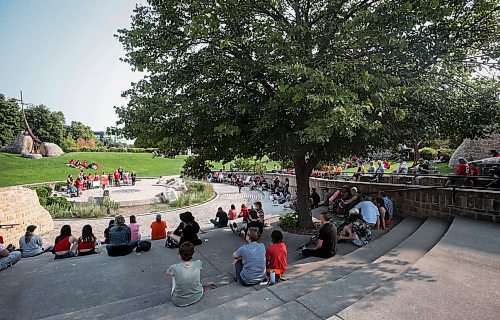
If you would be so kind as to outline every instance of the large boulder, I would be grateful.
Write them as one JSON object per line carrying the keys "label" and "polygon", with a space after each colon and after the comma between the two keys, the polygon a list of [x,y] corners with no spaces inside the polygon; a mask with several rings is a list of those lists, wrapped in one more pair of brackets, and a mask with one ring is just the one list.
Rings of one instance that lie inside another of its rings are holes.
{"label": "large boulder", "polygon": [[20,132],[10,144],[1,148],[0,147],[0,152],[3,152],[19,154],[27,154],[32,152],[33,150],[33,139],[28,135],[26,135],[22,132]]}
{"label": "large boulder", "polygon": [[31,153],[22,153],[21,156],[25,158],[37,159],[41,159],[42,157],[42,155],[41,154]]}
{"label": "large boulder", "polygon": [[40,147],[40,154],[41,152],[42,156],[49,157],[55,157],[64,154],[63,150],[56,144],[53,143],[43,142]]}

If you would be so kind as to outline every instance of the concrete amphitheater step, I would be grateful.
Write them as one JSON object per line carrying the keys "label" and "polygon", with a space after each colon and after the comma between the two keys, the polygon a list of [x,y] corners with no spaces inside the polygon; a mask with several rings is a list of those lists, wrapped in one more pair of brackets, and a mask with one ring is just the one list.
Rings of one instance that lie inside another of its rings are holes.
{"label": "concrete amphitheater step", "polygon": [[205,311],[228,302],[236,301],[242,297],[246,297],[255,292],[255,288],[251,287],[243,287],[239,284],[233,281],[232,283],[212,290],[204,293],[203,298],[197,303],[187,307],[179,308],[169,301],[159,305],[122,315],[117,316],[110,319],[118,319],[129,320],[141,319],[145,320],[154,319],[162,320],[186,318],[190,315]]}
{"label": "concrete amphitheater step", "polygon": [[[311,274],[316,273],[317,268],[322,275],[326,266],[322,263],[316,262],[309,262],[306,267],[307,271],[303,270],[289,274],[287,273],[288,280],[272,287],[257,287],[258,291],[237,300],[229,302],[190,316],[188,319],[208,319],[210,316],[218,319],[246,319],[254,317],[262,313],[280,306],[287,302],[320,288],[310,284],[316,276],[310,277]],[[389,233],[370,243],[371,250],[362,250],[363,248],[357,250],[340,259],[329,259],[321,261],[330,265],[335,266],[338,262],[343,260],[348,265],[344,268],[341,268],[339,273],[331,273],[337,279],[358,269],[363,265],[372,261],[395,246],[418,229],[422,222],[422,219],[410,218],[404,220],[395,228]],[[252,301],[259,308],[248,308],[248,301]],[[375,245],[380,242],[380,249]],[[361,254],[354,254],[361,250]],[[355,262],[357,265],[350,265]],[[348,257],[352,255],[353,259]]]}
{"label": "concrete amphitheater step", "polygon": [[[343,277],[339,278],[327,270],[322,274],[316,273],[315,277],[316,281],[311,283],[311,278],[306,276],[298,277],[296,282],[303,281],[314,289],[305,291],[306,295],[297,291],[302,290],[303,286],[288,287],[286,282],[283,287],[295,292],[301,296],[292,301],[287,302],[274,309],[258,315],[258,318],[273,319],[289,318],[305,312],[309,312],[320,318],[324,319],[329,317],[372,292],[388,281],[407,270],[437,243],[446,231],[449,225],[447,221],[433,218],[429,218],[410,236],[393,249],[387,252],[371,263]],[[286,298],[291,297],[287,294]]]}
{"label": "concrete amphitheater step", "polygon": [[456,217],[447,232],[438,244],[409,270],[393,280],[387,283],[371,294],[339,312],[332,319],[358,320],[371,319],[486,319],[497,319],[500,314],[500,293],[498,286],[500,275],[500,225],[496,224],[458,217]]}
{"label": "concrete amphitheater step", "polygon": [[[122,318],[126,315],[141,310],[163,304],[170,300],[171,288],[169,287],[164,289],[133,297],[117,301],[106,303],[92,307],[45,318],[42,320],[57,320],[70,319],[75,320],[82,319],[109,319],[117,317]],[[219,288],[234,282],[233,276],[228,274],[224,274],[201,278],[203,283],[205,284],[210,283],[215,284]]]}

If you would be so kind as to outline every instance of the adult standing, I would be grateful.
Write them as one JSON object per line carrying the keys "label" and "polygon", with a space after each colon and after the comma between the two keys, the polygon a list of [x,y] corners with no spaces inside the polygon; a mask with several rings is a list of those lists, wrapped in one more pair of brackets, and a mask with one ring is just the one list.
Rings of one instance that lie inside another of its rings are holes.
{"label": "adult standing", "polygon": [[329,258],[335,255],[337,250],[337,233],[335,225],[331,221],[331,215],[327,212],[323,212],[320,217],[320,221],[321,227],[319,230],[318,240],[316,244],[316,247],[312,249],[306,248],[302,249],[302,254],[307,257],[310,256],[314,256],[324,258]]}
{"label": "adult standing", "polygon": [[28,257],[32,257],[41,254],[52,247],[49,245],[43,245],[42,238],[38,235],[34,234],[34,232],[37,227],[34,225],[29,225],[26,230],[26,234],[19,239],[19,247],[21,250],[23,258]]}
{"label": "adult standing", "polygon": [[[290,185],[289,178],[285,178],[284,186],[283,191],[285,199],[287,195],[288,193],[289,195],[289,187]],[[279,187],[279,184],[278,185]]]}
{"label": "adult standing", "polygon": [[239,248],[237,251],[233,252],[233,258],[236,259],[235,267],[236,275],[235,280],[244,286],[249,286],[257,284],[265,280],[266,276],[265,274],[266,270],[266,258],[265,256],[266,252],[264,244],[257,242],[260,236],[260,234],[257,228],[249,228],[245,238],[247,243],[247,244]]}

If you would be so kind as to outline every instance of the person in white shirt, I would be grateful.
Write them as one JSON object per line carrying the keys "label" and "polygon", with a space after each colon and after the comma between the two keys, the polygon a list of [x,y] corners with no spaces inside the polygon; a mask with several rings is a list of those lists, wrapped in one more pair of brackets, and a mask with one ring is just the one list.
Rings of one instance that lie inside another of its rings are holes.
{"label": "person in white shirt", "polygon": [[3,244],[0,243],[0,271],[12,266],[13,265],[17,263],[21,258],[21,252],[17,251],[10,252],[5,248]]}
{"label": "person in white shirt", "polygon": [[399,166],[392,172],[395,174],[407,174],[408,172],[408,166],[405,161],[402,158],[398,159]]}
{"label": "person in white shirt", "polygon": [[377,230],[379,227],[379,210],[375,204],[368,198],[364,199],[366,200],[360,202],[353,208],[359,209],[361,214],[363,218],[367,223],[370,227],[375,227]]}

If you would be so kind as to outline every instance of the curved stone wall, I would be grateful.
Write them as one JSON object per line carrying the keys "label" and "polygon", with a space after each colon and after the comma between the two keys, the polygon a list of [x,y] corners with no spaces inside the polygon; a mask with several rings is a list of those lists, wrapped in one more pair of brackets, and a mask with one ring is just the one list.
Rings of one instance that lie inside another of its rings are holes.
{"label": "curved stone wall", "polygon": [[42,207],[39,202],[38,197],[35,191],[30,189],[18,186],[13,187],[8,187],[0,188],[0,225],[9,224],[18,224],[10,228],[0,227],[0,235],[3,236],[5,245],[11,243],[18,247],[18,241],[20,236],[24,235],[27,225],[37,225],[36,234],[43,234],[54,230],[54,224],[49,212]]}
{"label": "curved stone wall", "polygon": [[451,157],[449,162],[449,166],[453,168],[458,167],[458,158],[463,157],[469,161],[479,160],[490,157],[489,151],[493,149],[500,152],[500,134],[492,134],[489,138],[481,139],[465,139],[459,147],[455,151]]}

